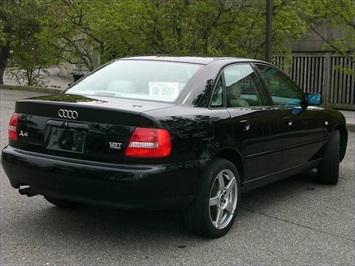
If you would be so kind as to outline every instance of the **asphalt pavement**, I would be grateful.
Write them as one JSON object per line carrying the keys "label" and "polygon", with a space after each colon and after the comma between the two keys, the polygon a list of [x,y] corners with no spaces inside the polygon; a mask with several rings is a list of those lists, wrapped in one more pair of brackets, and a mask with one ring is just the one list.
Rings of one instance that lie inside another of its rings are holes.
{"label": "asphalt pavement", "polygon": [[342,112],[346,120],[348,130],[351,131],[355,131],[355,111],[350,111],[340,110],[338,111]]}

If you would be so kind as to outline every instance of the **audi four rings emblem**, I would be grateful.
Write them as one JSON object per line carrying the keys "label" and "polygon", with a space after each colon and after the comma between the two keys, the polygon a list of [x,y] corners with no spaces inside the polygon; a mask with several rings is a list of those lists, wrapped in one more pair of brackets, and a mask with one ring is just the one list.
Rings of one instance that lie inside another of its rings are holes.
{"label": "audi four rings emblem", "polygon": [[77,119],[79,115],[77,111],[74,110],[60,109],[59,108],[58,113],[59,117],[69,119]]}

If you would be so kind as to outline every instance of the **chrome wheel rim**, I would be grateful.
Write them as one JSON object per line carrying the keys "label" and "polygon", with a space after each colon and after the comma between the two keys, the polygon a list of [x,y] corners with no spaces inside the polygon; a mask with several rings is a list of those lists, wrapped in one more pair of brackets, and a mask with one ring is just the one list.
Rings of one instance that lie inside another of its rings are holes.
{"label": "chrome wheel rim", "polygon": [[231,221],[234,215],[237,204],[238,198],[238,188],[235,176],[231,170],[225,169],[220,172],[216,177],[211,188],[209,199],[209,211],[210,219],[214,227],[218,229],[222,229],[226,227]]}

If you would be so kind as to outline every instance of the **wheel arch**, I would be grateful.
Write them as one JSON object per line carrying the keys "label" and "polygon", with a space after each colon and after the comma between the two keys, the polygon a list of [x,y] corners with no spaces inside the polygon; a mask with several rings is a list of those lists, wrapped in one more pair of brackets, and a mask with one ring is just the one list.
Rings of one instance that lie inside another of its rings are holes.
{"label": "wheel arch", "polygon": [[222,158],[230,161],[234,164],[237,169],[240,176],[241,182],[242,183],[243,183],[244,177],[244,165],[241,154],[240,153],[232,149],[225,149],[220,151],[213,157],[216,158]]}
{"label": "wheel arch", "polygon": [[342,125],[338,125],[334,130],[339,130],[340,134],[340,162],[344,159],[346,151],[348,139],[348,133],[346,127]]}

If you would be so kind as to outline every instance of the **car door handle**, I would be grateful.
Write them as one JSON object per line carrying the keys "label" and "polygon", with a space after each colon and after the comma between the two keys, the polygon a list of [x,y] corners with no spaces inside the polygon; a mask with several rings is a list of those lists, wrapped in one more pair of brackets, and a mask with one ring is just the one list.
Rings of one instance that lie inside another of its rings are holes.
{"label": "car door handle", "polygon": [[240,126],[242,130],[246,131],[250,129],[250,125],[251,125],[249,121],[247,120],[241,120],[240,122]]}
{"label": "car door handle", "polygon": [[293,119],[292,121],[289,117],[285,117],[284,119],[285,123],[289,126],[292,126],[293,124]]}

